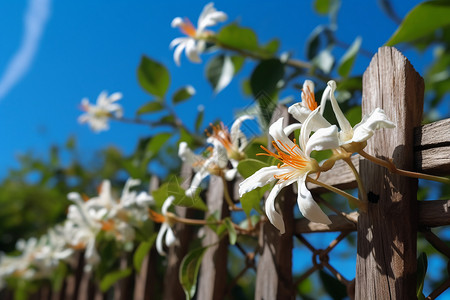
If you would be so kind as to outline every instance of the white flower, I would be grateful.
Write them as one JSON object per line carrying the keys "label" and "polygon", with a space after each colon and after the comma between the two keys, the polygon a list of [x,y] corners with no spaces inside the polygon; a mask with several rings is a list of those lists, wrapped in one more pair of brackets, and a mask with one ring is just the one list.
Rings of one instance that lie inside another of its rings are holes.
{"label": "white flower", "polygon": [[185,141],[179,144],[179,149],[178,154],[181,159],[185,162],[191,165],[196,173],[192,179],[190,187],[186,191],[186,195],[191,198],[196,192],[202,182],[205,178],[211,174],[214,175],[221,175],[224,169],[226,168],[228,161],[226,150],[220,142],[216,139],[212,139],[211,141],[213,145],[210,156],[206,158],[202,156],[194,154]]}
{"label": "white flower", "polygon": [[[302,102],[297,103],[293,105],[288,108],[288,112],[297,120],[301,123],[304,123],[305,121],[311,113],[313,111],[318,107],[317,103],[315,99],[314,90],[314,83],[309,80],[305,80],[303,87],[301,96]],[[311,127],[313,131],[315,131],[320,128],[324,128],[332,125],[320,114],[316,114],[314,118],[311,121]],[[323,97],[327,97],[327,95],[324,91]]]}
{"label": "white flower", "polygon": [[256,188],[261,187],[277,179],[277,181],[265,202],[265,211],[271,223],[283,233],[286,231],[282,217],[275,209],[275,199],[281,189],[295,182],[298,184],[298,196],[297,201],[299,209],[303,216],[313,222],[328,224],[332,223],[327,216],[320,208],[314,200],[306,185],[306,181],[308,174],[316,172],[320,169],[317,161],[310,157],[310,153],[314,150],[336,149],[339,145],[337,134],[337,128],[335,125],[325,128],[318,129],[310,138],[309,136],[312,130],[312,120],[319,111],[316,108],[308,117],[303,124],[300,136],[300,143],[297,145],[287,137],[296,126],[290,126],[283,130],[283,118],[281,118],[270,126],[269,132],[274,141],[273,144],[277,150],[277,154],[265,149],[268,155],[278,159],[283,163],[276,166],[264,167],[246,179],[240,184],[239,189],[240,196]]}
{"label": "white flower", "polygon": [[122,107],[118,104],[114,103],[122,98],[122,94],[118,92],[111,94],[108,98],[107,91],[102,91],[98,97],[95,105],[90,103],[87,98],[83,98],[81,104],[82,110],[86,112],[78,118],[78,123],[88,123],[92,130],[96,132],[104,131],[109,129],[108,120],[113,115],[118,118],[122,117],[123,113]]}
{"label": "white flower", "polygon": [[150,210],[151,217],[156,223],[161,223],[161,226],[157,236],[156,243],[156,249],[160,255],[165,256],[166,252],[164,251],[163,240],[164,238],[165,245],[168,246],[172,245],[176,240],[174,233],[171,227],[172,226],[170,217],[168,217],[168,209],[172,204],[176,197],[170,195],[165,201],[162,207],[161,212],[162,210],[162,215]]}
{"label": "white flower", "polygon": [[[327,88],[324,92],[324,96],[329,93],[332,107],[341,130],[339,133],[340,145],[350,150],[356,150],[361,147],[365,146],[364,142],[365,142],[371,137],[372,137],[375,131],[381,128],[394,128],[395,124],[393,122],[389,121],[387,116],[381,108],[377,108],[368,115],[363,116],[362,121],[352,128],[351,125],[342,112],[334,95],[336,88],[336,83],[333,81],[329,81]],[[321,114],[325,106],[325,105],[321,102]],[[322,98],[322,102],[326,100],[326,98]]]}
{"label": "white flower", "polygon": [[232,126],[230,132],[222,123],[216,126],[211,126],[213,131],[213,132],[209,138],[209,141],[216,141],[223,145],[226,150],[227,156],[230,161],[233,168],[225,172],[225,176],[227,180],[233,180],[237,172],[237,168],[239,161],[245,158],[244,150],[248,144],[247,138],[241,130],[242,123],[246,120],[253,119],[253,117],[248,115],[243,115],[236,119]]}
{"label": "white flower", "polygon": [[206,37],[212,33],[205,31],[206,27],[215,26],[218,22],[222,22],[226,20],[227,16],[224,12],[215,10],[213,3],[208,3],[204,8],[198,19],[197,28],[195,28],[189,19],[177,17],[171,22],[171,26],[180,28],[181,32],[188,36],[174,39],[170,44],[170,48],[176,47],[174,54],[174,60],[179,67],[180,61],[181,52],[185,49],[187,58],[193,62],[202,62],[199,56],[205,49],[205,41],[201,39]]}

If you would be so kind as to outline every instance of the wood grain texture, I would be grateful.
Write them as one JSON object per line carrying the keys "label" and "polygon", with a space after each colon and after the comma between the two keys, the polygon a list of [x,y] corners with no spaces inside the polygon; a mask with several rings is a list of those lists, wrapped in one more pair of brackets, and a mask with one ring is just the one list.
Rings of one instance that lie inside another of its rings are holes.
{"label": "wood grain texture", "polygon": [[450,145],[450,119],[445,119],[424,125],[415,129],[415,133],[414,146],[418,149],[427,149],[431,147],[435,147],[437,145]]}
{"label": "wood grain texture", "polygon": [[[265,222],[260,230],[259,241],[259,258],[257,268],[255,291],[255,299],[261,300],[276,299],[294,299],[295,294],[292,275],[292,259],[293,237],[294,220],[293,215],[294,206],[296,202],[297,195],[293,193],[292,186],[283,189],[277,198],[277,210],[282,213],[285,224],[286,232],[281,236],[279,230],[273,226],[270,222]],[[286,126],[289,117],[286,108],[279,108],[276,120],[283,115]],[[269,142],[272,137],[269,136]]]}
{"label": "wood grain texture", "polygon": [[[403,177],[389,173],[383,168],[363,160],[360,165],[360,173],[369,195],[369,206],[368,213],[361,213],[358,222],[357,263],[356,278],[356,299],[415,299],[416,270],[417,202],[417,180]],[[363,93],[362,108],[363,114],[368,114],[378,107],[383,108],[389,118],[397,125],[395,129],[380,129],[369,141],[365,149],[369,154],[382,158],[392,158],[398,168],[410,170],[414,167],[414,128],[420,125],[422,115],[424,86],[423,80],[404,56],[396,48],[384,47],[379,49],[363,76]]]}
{"label": "wood grain texture", "polygon": [[[227,275],[228,237],[223,238],[219,241],[217,234],[207,226],[205,226],[205,236],[202,242],[203,246],[215,245],[208,248],[203,257],[198,282],[198,291],[197,295],[198,299],[223,299],[226,291]],[[230,215],[228,205],[224,199],[224,188],[231,190],[232,184],[226,187],[223,186],[222,179],[216,176],[212,176],[210,182],[206,197],[207,200],[208,210],[211,213],[218,211],[222,219]]]}
{"label": "wood grain texture", "polygon": [[[446,226],[450,226],[450,200],[435,200],[431,201],[418,201],[418,221],[419,227],[434,228],[432,227]],[[329,217],[333,224],[327,225],[311,222],[304,218],[296,219],[294,225],[294,233],[297,234],[305,233],[324,232],[357,231],[357,221],[359,217],[359,212],[351,212],[347,217],[351,219],[351,221],[341,216],[335,215],[330,215]]]}

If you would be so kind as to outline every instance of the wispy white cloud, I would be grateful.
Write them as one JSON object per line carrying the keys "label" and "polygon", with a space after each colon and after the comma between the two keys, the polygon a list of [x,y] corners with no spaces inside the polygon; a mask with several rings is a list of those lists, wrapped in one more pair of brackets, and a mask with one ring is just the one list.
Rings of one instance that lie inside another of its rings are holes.
{"label": "wispy white cloud", "polygon": [[51,0],[29,0],[27,10],[24,17],[24,32],[21,44],[19,48],[10,61],[3,75],[0,80],[0,99],[2,99],[11,89],[27,72],[31,64],[40,42],[44,28],[50,14]]}

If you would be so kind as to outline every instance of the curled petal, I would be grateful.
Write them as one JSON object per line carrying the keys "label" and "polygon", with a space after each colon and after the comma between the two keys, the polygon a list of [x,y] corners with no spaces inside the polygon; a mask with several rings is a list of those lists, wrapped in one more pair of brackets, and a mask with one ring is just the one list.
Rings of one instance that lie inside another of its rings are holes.
{"label": "curled petal", "polygon": [[284,186],[280,184],[276,184],[271,191],[265,202],[265,211],[268,218],[271,223],[279,230],[281,234],[285,234],[285,227],[283,217],[276,211],[275,206],[275,201],[276,197],[280,191]]}
{"label": "curled petal", "polygon": [[318,151],[331,149],[335,149],[339,147],[339,142],[338,129],[336,125],[333,125],[326,128],[321,128],[316,131],[309,139],[306,145],[305,149],[305,153],[308,157],[312,151],[314,150]]}
{"label": "curled petal", "polygon": [[366,141],[373,135],[375,130],[382,128],[394,128],[395,124],[389,120],[387,116],[384,111],[380,108],[376,108],[373,112],[368,115],[364,116],[361,122],[356,125],[353,130],[353,135],[352,142],[361,142]]}
{"label": "curled petal", "polygon": [[201,61],[197,47],[196,42],[194,39],[189,39],[186,43],[186,55],[191,62],[193,62],[200,63]]}
{"label": "curled petal", "polygon": [[162,208],[161,210],[163,215],[166,215],[169,207],[170,207],[175,199],[175,197],[173,196],[169,196],[165,201],[163,205],[162,204]]}
{"label": "curled petal", "polygon": [[171,246],[176,240],[176,238],[173,231],[171,227],[169,226],[166,232],[165,241],[166,246]]}
{"label": "curled petal", "polygon": [[253,190],[259,187],[261,187],[275,180],[274,175],[280,175],[285,173],[289,171],[289,170],[283,168],[279,168],[276,166],[266,167],[262,168],[256,172],[251,176],[247,178],[239,184],[239,192],[240,198],[244,194]]}
{"label": "curled petal", "polygon": [[159,254],[163,256],[167,255],[166,254],[165,250],[164,252],[163,239],[166,232],[169,228],[169,226],[168,224],[164,222],[161,226],[156,239],[156,248]]}
{"label": "curled petal", "polygon": [[179,27],[184,24],[183,19],[179,17],[177,17],[173,19],[171,23],[171,27],[174,28]]}
{"label": "curled petal", "polygon": [[186,46],[186,42],[183,42],[178,45],[175,50],[174,53],[173,57],[175,62],[177,66],[180,66],[180,59],[182,51],[184,50]]}
{"label": "curled petal", "polygon": [[230,130],[230,137],[232,142],[234,146],[239,148],[240,152],[241,151],[245,148],[247,144],[247,140],[245,136],[240,129],[242,125],[242,124],[245,120],[249,120],[254,119],[254,117],[249,115],[243,115],[236,119],[232,126]]}
{"label": "curled petal", "polygon": [[336,89],[336,82],[331,80],[327,83],[330,88],[330,98],[333,110],[335,114],[337,120],[339,124],[340,128],[343,132],[351,132],[352,128],[349,122],[344,115],[341,110],[334,95],[334,93]]}
{"label": "curled petal", "polygon": [[310,192],[307,188],[306,183],[307,173],[304,176],[298,179],[298,186],[299,188],[297,201],[299,209],[303,216],[309,220],[313,222],[325,224],[327,225],[332,223],[331,222],[327,215],[323,212],[319,206],[314,200]]}
{"label": "curled petal", "polygon": [[274,140],[281,149],[284,149],[285,146],[294,149],[296,148],[295,144],[290,140],[284,132],[283,126],[283,122],[284,118],[282,117],[275,122],[271,125],[269,129],[269,133],[273,138]]}

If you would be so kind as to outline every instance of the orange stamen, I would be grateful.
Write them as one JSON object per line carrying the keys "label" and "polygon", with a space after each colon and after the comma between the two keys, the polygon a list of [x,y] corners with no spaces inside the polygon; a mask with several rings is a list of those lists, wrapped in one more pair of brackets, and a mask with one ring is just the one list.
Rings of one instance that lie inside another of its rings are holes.
{"label": "orange stamen", "polygon": [[[256,155],[264,155],[273,157],[281,161],[276,167],[281,168],[288,166],[298,170],[304,170],[308,165],[308,160],[302,155],[298,151],[294,151],[298,148],[301,151],[300,147],[296,143],[294,139],[294,146],[290,147],[279,141],[277,142],[281,145],[281,149],[275,141],[271,142],[277,151],[277,154],[271,151],[261,145],[261,148],[267,153],[259,153]],[[275,179],[287,180],[291,178],[296,175],[296,172],[290,172],[280,175],[274,175]]]}
{"label": "orange stamen", "polygon": [[181,32],[189,36],[194,38],[196,35],[196,29],[188,18],[184,18],[184,22],[181,24],[180,28]]}
{"label": "orange stamen", "polygon": [[112,231],[115,227],[114,221],[113,220],[110,220],[106,221],[101,221],[101,225],[102,224],[101,230],[106,231]]}
{"label": "orange stamen", "polygon": [[230,134],[228,129],[222,122],[218,125],[216,125],[210,124],[210,125],[213,131],[212,134],[208,133],[207,134],[208,136],[212,136],[218,140],[225,148],[228,152],[233,151],[233,143],[232,143]]}
{"label": "orange stamen", "polygon": [[149,209],[149,215],[152,220],[157,223],[164,223],[166,219],[164,216],[156,212],[151,209]]}
{"label": "orange stamen", "polygon": [[307,86],[305,91],[305,89],[302,90],[302,99],[303,101],[310,110],[313,111],[318,107],[316,100],[315,102],[315,97],[314,93],[310,90],[309,86]]}

